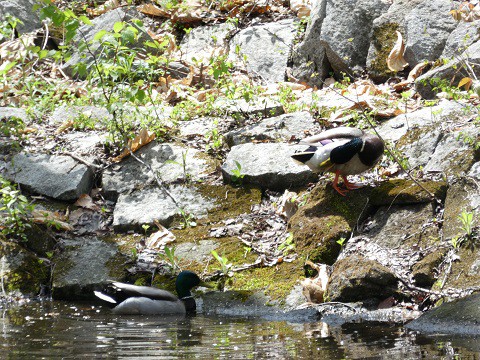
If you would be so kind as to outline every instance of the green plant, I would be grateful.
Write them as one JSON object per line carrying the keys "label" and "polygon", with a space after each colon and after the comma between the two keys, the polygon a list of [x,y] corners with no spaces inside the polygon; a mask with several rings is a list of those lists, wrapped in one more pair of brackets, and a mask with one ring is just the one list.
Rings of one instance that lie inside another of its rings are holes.
{"label": "green plant", "polygon": [[218,254],[215,250],[212,250],[211,253],[213,256],[221,266],[221,273],[225,276],[231,276],[230,267],[231,269],[232,266],[231,262],[229,265],[228,260],[224,255],[220,256]]}
{"label": "green plant", "polygon": [[462,141],[466,144],[470,146],[475,150],[476,150],[480,149],[480,142],[477,138],[477,137],[464,132],[460,132],[457,137],[457,140]]}
{"label": "green plant", "polygon": [[460,247],[464,240],[464,237],[456,236],[454,236],[451,240],[452,246],[456,249],[460,248]]}
{"label": "green plant", "polygon": [[242,174],[241,170],[242,170],[241,164],[238,161],[234,160],[234,161],[236,168],[232,169],[231,172],[232,172],[231,179],[234,184],[239,186],[240,184],[241,186],[245,174]]}
{"label": "green plant", "polygon": [[463,211],[462,212],[458,217],[461,223],[462,229],[467,237],[467,238],[471,238],[473,229],[473,212],[469,212]]}
{"label": "green plant", "polygon": [[223,135],[219,132],[218,127],[218,120],[214,120],[214,127],[210,130],[207,133],[205,137],[207,142],[206,149],[207,152],[211,152],[216,153],[223,147]]}
{"label": "green plant", "polygon": [[163,258],[167,263],[167,264],[170,269],[171,274],[174,274],[177,268],[179,268],[175,254],[176,247],[174,246],[171,247],[165,246],[164,250],[164,254],[159,254],[159,256]]}
{"label": "green plant", "polygon": [[343,248],[343,247],[345,244],[346,238],[344,237],[342,237],[335,242],[338,244]]}
{"label": "green plant", "polygon": [[290,86],[280,86],[278,95],[280,103],[281,103],[284,108],[286,113],[290,113],[302,110],[302,107],[297,104],[296,103],[297,97]]}
{"label": "green plant", "polygon": [[181,217],[180,222],[180,228],[183,229],[190,227],[194,227],[198,224],[196,224],[194,216],[191,214],[186,212],[183,208],[179,208],[179,213]]}
{"label": "green plant", "polygon": [[28,202],[27,198],[11,183],[0,176],[0,183],[1,187],[0,192],[1,197],[0,200],[0,227],[2,235],[8,238],[27,240],[26,230],[32,227],[29,219],[34,208],[34,206]]}
{"label": "green plant", "polygon": [[284,256],[288,254],[293,251],[294,251],[295,247],[293,236],[293,234],[289,233],[288,237],[279,245],[278,250],[282,251],[282,253]]}
{"label": "green plant", "polygon": [[142,229],[143,229],[145,234],[147,234],[147,232],[150,227],[150,225],[146,224],[142,224]]}

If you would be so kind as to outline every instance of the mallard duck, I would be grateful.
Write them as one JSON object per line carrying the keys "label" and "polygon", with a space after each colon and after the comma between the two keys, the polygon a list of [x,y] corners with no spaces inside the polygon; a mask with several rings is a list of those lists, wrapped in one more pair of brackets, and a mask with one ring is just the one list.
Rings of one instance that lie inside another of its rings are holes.
{"label": "mallard duck", "polygon": [[[302,152],[298,152],[292,155],[293,160],[306,165],[315,173],[328,172],[336,173],[332,187],[343,196],[345,196],[348,190],[352,190],[359,187],[346,179],[347,175],[359,174],[373,167],[382,157],[384,150],[384,143],[378,136],[366,133],[359,128],[337,127],[326,131],[314,136],[303,139],[299,144],[309,145],[309,148]],[[338,180],[341,175],[344,182],[345,190],[338,188]]]}
{"label": "mallard duck", "polygon": [[115,314],[142,314],[146,315],[153,314],[181,314],[192,313],[196,311],[196,303],[190,292],[192,288],[200,285],[210,287],[200,279],[197,274],[191,271],[181,271],[176,278],[176,290],[178,297],[168,291],[152,287],[144,286],[139,286],[118,282],[112,282],[105,292],[94,291],[95,295],[106,303],[112,310]]}

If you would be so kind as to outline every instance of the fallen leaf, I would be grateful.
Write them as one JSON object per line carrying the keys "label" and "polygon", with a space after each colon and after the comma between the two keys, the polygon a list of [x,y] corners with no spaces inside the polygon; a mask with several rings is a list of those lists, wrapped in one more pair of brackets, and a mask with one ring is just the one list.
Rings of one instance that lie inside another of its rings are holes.
{"label": "fallen leaf", "polygon": [[425,61],[420,63],[419,63],[410,71],[406,80],[393,85],[394,90],[398,92],[404,90],[409,84],[413,83],[415,79],[419,77],[427,66],[431,65],[431,62]]}
{"label": "fallen leaf", "polygon": [[163,17],[170,17],[171,13],[155,5],[150,3],[151,4],[143,4],[139,6],[137,6],[137,10],[142,13],[150,16]]}
{"label": "fallen leaf", "polygon": [[121,2],[118,0],[108,0],[102,5],[96,8],[87,8],[86,11],[88,15],[93,16],[98,16],[103,14],[109,11],[119,7],[121,6]]}
{"label": "fallen leaf", "polygon": [[84,208],[96,211],[100,211],[100,207],[94,203],[92,198],[87,194],[81,194],[79,198],[77,200],[74,205]]}
{"label": "fallen leaf", "polygon": [[59,128],[55,131],[55,134],[59,134],[65,131],[74,125],[74,121],[73,119],[69,119],[62,123]]}
{"label": "fallen leaf", "polygon": [[19,131],[22,134],[27,134],[34,133],[38,132],[38,128],[30,127],[25,127],[25,128]]}
{"label": "fallen leaf", "polygon": [[159,227],[159,230],[149,236],[145,243],[147,248],[157,250],[162,250],[167,244],[176,241],[176,236],[167,229],[158,223],[155,224]]}
{"label": "fallen leaf", "polygon": [[285,217],[286,219],[290,219],[294,215],[298,209],[297,197],[297,193],[285,190],[284,194],[280,198],[276,207],[275,212],[280,215]]}
{"label": "fallen leaf", "polygon": [[114,162],[119,162],[124,158],[130,155],[131,152],[135,152],[155,139],[156,134],[145,129],[142,129],[139,134],[133,140],[129,140],[127,148],[123,150],[121,154],[110,160]]}
{"label": "fallen leaf", "polygon": [[297,14],[297,17],[301,19],[302,18],[310,15],[311,8],[311,4],[309,0],[290,0],[290,9]]}
{"label": "fallen leaf", "polygon": [[405,51],[405,47],[401,33],[398,31],[396,31],[397,36],[397,40],[387,59],[387,65],[390,70],[397,72],[403,70],[408,64],[403,56]]}
{"label": "fallen leaf", "polygon": [[459,81],[458,88],[464,86],[467,91],[469,90],[473,83],[473,81],[472,79],[468,77],[464,77]]}
{"label": "fallen leaf", "polygon": [[33,218],[32,219],[33,222],[39,224],[45,224],[49,226],[53,226],[59,230],[72,231],[74,230],[74,227],[65,221],[65,217],[61,214],[57,212],[53,212],[46,210],[38,210],[36,209],[31,212]]}

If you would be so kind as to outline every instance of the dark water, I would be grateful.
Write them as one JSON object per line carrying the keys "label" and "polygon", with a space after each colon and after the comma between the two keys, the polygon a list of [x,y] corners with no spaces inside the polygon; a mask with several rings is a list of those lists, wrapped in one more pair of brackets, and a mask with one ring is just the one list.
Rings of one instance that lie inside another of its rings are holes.
{"label": "dark water", "polygon": [[201,315],[185,318],[170,318],[158,316],[114,316],[106,309],[89,305],[57,302],[28,303],[23,306],[0,310],[0,359],[90,359],[94,358],[115,359],[340,359],[480,359],[480,339],[438,337],[426,336],[407,331],[399,327],[360,324],[338,327],[329,327],[323,323],[294,324],[285,322],[263,321],[259,319],[214,318]]}

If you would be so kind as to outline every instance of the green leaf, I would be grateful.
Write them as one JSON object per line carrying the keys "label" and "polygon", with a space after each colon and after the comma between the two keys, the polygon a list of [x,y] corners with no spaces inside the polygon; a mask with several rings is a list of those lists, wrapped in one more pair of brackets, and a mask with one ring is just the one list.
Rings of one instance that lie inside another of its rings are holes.
{"label": "green leaf", "polygon": [[10,69],[12,69],[17,63],[14,61],[10,62],[8,61],[4,61],[0,66],[0,75],[4,75],[8,73]]}
{"label": "green leaf", "polygon": [[95,34],[94,39],[94,40],[99,41],[107,34],[107,31],[103,29],[101,30]]}
{"label": "green leaf", "polygon": [[124,28],[125,24],[126,23],[120,22],[116,22],[113,27],[113,30],[115,33],[119,33]]}
{"label": "green leaf", "polygon": [[92,25],[92,23],[89,18],[83,15],[80,15],[78,19],[83,23],[87,25]]}

